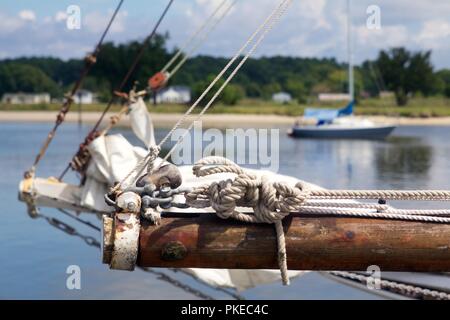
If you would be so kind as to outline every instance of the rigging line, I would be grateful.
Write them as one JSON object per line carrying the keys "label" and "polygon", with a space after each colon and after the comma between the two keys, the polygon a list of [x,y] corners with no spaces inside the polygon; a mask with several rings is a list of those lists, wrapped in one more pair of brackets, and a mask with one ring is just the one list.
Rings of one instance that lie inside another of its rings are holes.
{"label": "rigging line", "polygon": [[236,60],[240,57],[241,53],[245,50],[254,39],[266,26],[268,24],[287,2],[291,2],[293,0],[283,0],[280,4],[266,19],[249,38],[228,63],[210,84],[195,102],[177,122],[174,126],[169,132],[161,141],[158,146],[161,147],[168,139],[179,126],[181,126],[189,115],[198,105],[213,87]]}
{"label": "rigging line", "polygon": [[[72,236],[76,236],[84,240],[87,245],[96,247],[100,249],[101,247],[100,243],[94,238],[90,236],[86,236],[79,233],[75,228],[68,224],[63,222],[60,220],[43,214],[39,214],[37,218],[43,218],[48,224],[65,233]],[[201,291],[179,281],[162,272],[154,270],[155,269],[144,267],[139,267],[142,271],[150,273],[156,275],[159,280],[167,282],[172,285],[199,298],[206,300],[215,300],[214,298],[202,292]],[[62,209],[57,209],[80,222],[86,224],[84,220],[78,219],[68,212]],[[88,225],[94,229],[100,232],[100,229],[92,225],[88,221]],[[203,284],[205,283],[199,281],[197,278],[193,277],[194,280]],[[221,289],[205,284],[209,286],[214,289],[220,290]],[[234,297],[232,293],[228,293],[233,297]]]}
{"label": "rigging line", "polygon": [[140,270],[156,275],[159,280],[167,282],[178,288],[195,296],[204,300],[215,300],[213,297],[202,292],[201,291],[181,282],[181,281],[171,277],[165,273],[156,270],[152,268],[143,267],[139,267]]}
{"label": "rigging line", "polygon": [[186,49],[189,45],[206,27],[213,19],[223,6],[228,0],[223,0],[217,7],[214,11],[207,19],[204,24],[201,25],[195,32],[195,33],[190,36],[176,53],[162,69],[161,72],[166,72],[167,70],[177,59]]}
{"label": "rigging line", "polygon": [[[407,283],[380,279],[379,282],[381,289],[399,294],[407,297],[411,297],[417,299],[422,299],[430,298],[436,300],[450,300],[450,293],[446,291],[442,290],[437,290],[415,285],[411,285]],[[330,271],[329,274],[340,277],[345,278],[362,283],[368,283],[368,278],[372,278],[374,277],[358,274],[360,273],[341,271]]]}
{"label": "rigging line", "polygon": [[247,300],[243,296],[239,294],[218,286],[215,286],[205,282],[201,281],[200,281],[192,274],[188,272],[183,269],[171,268],[170,270],[174,272],[175,273],[179,272],[184,274],[188,276],[206,286],[220,292],[224,293],[237,300]]}
{"label": "rigging line", "polygon": [[[150,273],[156,275],[159,280],[164,281],[178,288],[199,298],[206,300],[215,300],[214,298],[178,280],[171,277],[163,272],[157,271],[151,268],[147,268],[139,267],[142,271]],[[51,217],[41,214],[39,214],[38,218],[42,218],[47,221],[48,224],[65,233],[72,236],[76,236],[84,240],[87,245],[96,247],[101,249],[101,245],[95,238],[88,236],[83,235],[78,232],[74,227],[55,218]],[[193,279],[199,282],[199,280],[194,277]]]}
{"label": "rigging line", "polygon": [[[293,0],[282,0],[280,4],[271,13],[265,20],[247,40],[244,44],[215,78],[203,92],[200,96],[182,116],[167,134],[161,141],[156,148],[160,149],[162,145],[166,142],[176,129],[182,125],[195,108],[202,100],[223,75],[240,56],[241,54],[250,44],[261,31],[266,28],[265,32],[260,37],[249,52],[246,54],[247,58],[250,56],[265,36],[272,28],[274,24],[273,22],[281,16]],[[138,162],[134,169],[129,172],[118,184],[112,188],[112,191],[117,191],[134,173],[138,177],[142,172],[151,158],[152,156],[152,149],[143,159]],[[245,58],[236,68],[229,78],[225,85],[229,82],[245,61]],[[197,118],[198,119],[204,114],[211,104],[208,104],[202,111]],[[219,88],[220,92],[225,87],[224,85]],[[267,28],[268,23],[272,23],[271,27]],[[180,141],[176,143],[182,142]]]}
{"label": "rigging line", "polygon": [[85,77],[86,77],[96,60],[96,58],[100,51],[103,42],[124,1],[125,0],[120,0],[112,15],[95,48],[92,54],[86,56],[85,62],[85,66],[82,71],[76,83],[75,83],[65,101],[61,107],[59,112],[54,126],[48,134],[46,139],[39,152],[36,157],[32,166],[25,174],[26,176],[32,174],[35,168],[42,158],[54,137],[59,126],[63,123],[65,115],[70,109],[71,105],[73,101],[73,97],[80,88]]}
{"label": "rigging line", "polygon": [[39,213],[37,217],[37,218],[41,218],[45,220],[48,224],[65,233],[69,235],[78,237],[82,239],[87,245],[96,247],[101,248],[101,246],[99,242],[93,237],[81,234],[75,228],[68,224],[56,218],[55,218],[42,214]]}
{"label": "rigging line", "polygon": [[[169,1],[154,27],[151,33],[147,36],[142,45],[138,53],[127,72],[116,91],[121,91],[129,79],[131,75],[134,71],[144,52],[148,44],[154,37],[161,23],[172,4],[174,0],[169,0]],[[111,107],[115,99],[115,95],[113,94],[104,110],[103,111],[100,117],[86,137],[84,142],[88,142],[88,138],[94,134],[98,128],[106,114]],[[63,178],[70,168],[71,164],[69,163],[63,171],[59,177],[59,181]],[[78,154],[80,152],[80,148],[77,153]],[[74,157],[77,155],[75,154]]]}
{"label": "rigging line", "polygon": [[[116,91],[121,91],[132,74],[145,51],[146,48],[149,43],[154,37],[161,23],[173,2],[175,0],[169,0],[169,2],[166,6],[163,12],[159,18],[152,31],[147,37],[144,41],[138,53],[129,69]],[[91,132],[95,132],[102,121],[104,117],[109,110],[112,104],[115,99],[114,94],[109,102],[107,106],[98,120],[91,131]]]}
{"label": "rigging line", "polygon": [[166,161],[174,151],[179,144],[183,141],[185,137],[192,128],[195,121],[198,121],[214,102],[228,84],[231,81],[242,66],[254,52],[265,37],[269,31],[273,30],[272,29],[287,9],[291,1],[289,0],[285,7],[281,8],[280,10],[257,40],[253,46],[244,57],[232,72],[207,104],[202,110],[196,118],[190,125],[185,132],[167,154],[164,158]]}
{"label": "rigging line", "polygon": [[219,23],[226,17],[229,12],[234,6],[237,0],[233,0],[230,4],[222,13],[213,23],[209,30],[203,35],[183,57],[180,61],[169,73],[167,80],[171,78],[183,65],[193,54],[201,45],[203,42],[207,40],[211,32],[213,32]]}
{"label": "rigging line", "polygon": [[100,231],[102,229],[97,226],[88,221],[81,219],[78,217],[65,210],[61,208],[58,208],[58,211],[79,222],[95,230]]}

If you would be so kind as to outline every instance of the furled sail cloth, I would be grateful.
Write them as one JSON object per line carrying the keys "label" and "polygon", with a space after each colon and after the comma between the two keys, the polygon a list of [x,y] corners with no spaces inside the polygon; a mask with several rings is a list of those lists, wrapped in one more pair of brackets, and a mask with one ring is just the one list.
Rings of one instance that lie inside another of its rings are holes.
{"label": "furled sail cloth", "polygon": [[[109,212],[113,210],[105,204],[104,195],[114,182],[122,180],[125,176],[147,152],[144,148],[133,146],[120,134],[113,134],[98,137],[90,144],[89,149],[92,157],[87,169],[85,184],[80,187],[56,181],[38,178],[34,180],[33,190],[37,206],[61,207],[80,211]],[[251,270],[190,268],[183,270],[204,282],[213,286],[233,288],[242,290],[263,284],[277,281],[281,279],[279,270]],[[133,133],[147,146],[155,144],[154,131],[150,115],[143,100],[139,100],[130,106],[130,117]],[[182,166],[178,167],[183,177],[183,186],[198,186],[217,179],[233,178],[233,174],[225,173],[199,178],[194,176],[191,166]],[[269,171],[251,170],[255,174],[269,176],[269,179],[282,180],[294,184],[299,181],[292,177],[278,175]],[[301,275],[305,271],[290,271],[288,276],[293,277]],[[178,195],[175,200],[179,202],[184,201],[183,195]],[[200,210],[196,209],[197,212],[212,212],[212,208]],[[170,209],[174,211],[192,209]]]}

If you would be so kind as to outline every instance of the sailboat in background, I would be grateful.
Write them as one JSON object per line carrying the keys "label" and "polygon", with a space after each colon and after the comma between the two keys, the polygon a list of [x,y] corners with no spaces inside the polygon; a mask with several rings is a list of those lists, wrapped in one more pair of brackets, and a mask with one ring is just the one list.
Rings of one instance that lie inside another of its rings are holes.
{"label": "sailboat in background", "polygon": [[348,74],[349,80],[348,89],[350,102],[347,106],[341,109],[305,108],[303,119],[308,120],[312,119],[316,121],[316,125],[301,125],[297,122],[288,132],[290,136],[298,138],[317,138],[340,139],[385,139],[396,127],[392,125],[379,125],[367,119],[355,118],[353,114],[355,104],[354,95],[354,83],[353,60],[351,37],[351,25],[350,0],[347,0],[347,36],[348,58]]}

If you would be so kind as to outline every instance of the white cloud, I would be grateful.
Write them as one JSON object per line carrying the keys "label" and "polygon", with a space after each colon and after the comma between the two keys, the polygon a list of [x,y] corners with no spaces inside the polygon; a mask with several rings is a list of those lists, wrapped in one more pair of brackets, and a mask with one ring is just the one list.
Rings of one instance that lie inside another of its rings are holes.
{"label": "white cloud", "polygon": [[365,26],[358,27],[355,31],[356,35],[356,45],[369,46],[376,48],[383,48],[395,46],[400,46],[407,45],[410,39],[410,35],[406,27],[402,25],[395,25],[391,26],[385,26],[378,30],[376,29],[369,29]]}
{"label": "white cloud", "polygon": [[36,20],[36,16],[34,12],[35,11],[29,10],[23,10],[19,12],[19,17],[24,20],[27,21],[34,21]]}
{"label": "white cloud", "polygon": [[59,11],[55,14],[54,19],[57,22],[65,21],[67,18],[67,13],[63,11]]}
{"label": "white cloud", "polygon": [[444,46],[448,46],[450,42],[450,23],[444,20],[434,20],[426,21],[423,25],[423,27],[419,34],[415,37],[415,41],[420,45],[431,48],[436,49],[440,48]]}
{"label": "white cloud", "polygon": [[[450,67],[450,0],[423,1],[419,0],[376,0],[381,9],[381,30],[370,30],[366,28],[367,6],[373,4],[372,0],[354,0],[352,6],[353,38],[356,63],[375,57],[379,50],[395,46],[404,46],[413,50],[433,50],[432,59],[437,68]],[[346,0],[294,0],[292,4],[273,31],[268,35],[256,52],[256,56],[283,55],[325,57],[335,57],[341,61],[346,61]],[[61,25],[67,17],[66,13],[59,7],[54,11],[41,19],[31,10],[24,10],[15,14],[0,13],[0,47],[4,51],[3,55],[11,56],[35,54],[68,57],[79,57],[84,54],[83,49],[94,45],[112,15],[113,4],[110,10],[82,11],[82,29],[71,32]],[[237,0],[234,8],[216,28],[205,43],[200,48],[196,53],[230,57],[278,4],[279,0]],[[188,0],[179,2],[177,6],[173,6],[160,28],[160,32],[169,31],[170,36],[169,47],[178,46],[184,43],[215,9],[223,0]],[[156,13],[149,18],[147,9],[159,7],[149,3],[141,10],[130,12],[130,17],[124,10],[120,12],[112,26],[106,41],[122,42],[142,38],[147,35],[157,17]]]}
{"label": "white cloud", "polygon": [[[99,33],[103,31],[106,27],[110,19],[112,12],[108,12],[108,14],[106,14],[95,11],[96,12],[90,12],[86,14],[82,20],[85,27],[91,32],[95,33]],[[125,31],[126,19],[128,15],[128,11],[123,11],[118,13],[110,29],[110,33],[121,33]]]}
{"label": "white cloud", "polygon": [[[10,34],[18,30],[24,25],[24,21],[21,19],[17,17],[5,15],[0,12],[0,35],[5,34],[5,35]],[[5,45],[1,45],[1,47],[5,47]]]}
{"label": "white cloud", "polygon": [[325,15],[326,0],[306,0],[300,2],[299,13],[311,20],[314,20],[314,28],[321,28],[330,29],[331,26]]}

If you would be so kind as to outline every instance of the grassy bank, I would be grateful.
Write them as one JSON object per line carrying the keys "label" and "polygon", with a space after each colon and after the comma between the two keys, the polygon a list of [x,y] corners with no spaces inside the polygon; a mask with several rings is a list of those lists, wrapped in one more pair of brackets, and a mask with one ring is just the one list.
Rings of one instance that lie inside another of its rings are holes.
{"label": "grassy bank", "polygon": [[[368,99],[360,100],[355,110],[356,115],[373,115],[396,116],[416,118],[425,118],[450,116],[450,99],[434,97],[432,98],[414,98],[410,100],[407,106],[400,107],[395,105],[394,99]],[[302,115],[305,107],[312,106],[331,108],[339,108],[344,106],[346,102],[324,103],[313,102],[308,105],[301,105],[293,103],[280,105],[269,101],[253,100],[247,99],[241,101],[238,105],[232,106],[218,104],[213,106],[208,113],[215,114],[269,114],[291,116],[297,116]],[[60,104],[15,105],[7,104],[0,104],[0,111],[54,111],[59,110]],[[183,113],[189,106],[177,105],[158,105],[156,106],[149,104],[149,110],[154,113]],[[82,112],[88,112],[103,111],[105,104],[82,105]],[[111,111],[118,111],[120,106],[113,106]],[[78,105],[72,107],[75,113],[78,109]]]}

